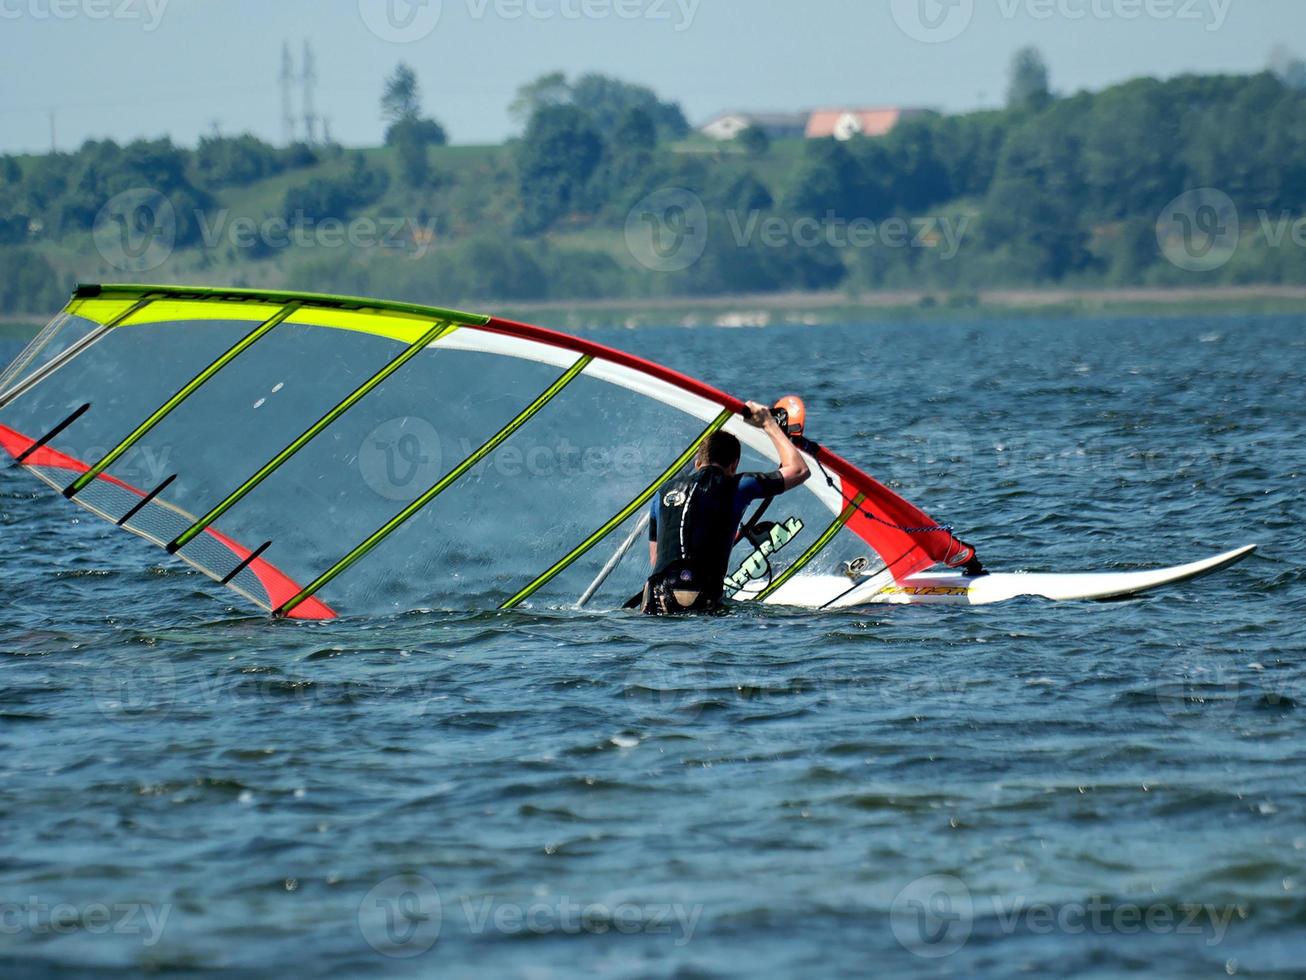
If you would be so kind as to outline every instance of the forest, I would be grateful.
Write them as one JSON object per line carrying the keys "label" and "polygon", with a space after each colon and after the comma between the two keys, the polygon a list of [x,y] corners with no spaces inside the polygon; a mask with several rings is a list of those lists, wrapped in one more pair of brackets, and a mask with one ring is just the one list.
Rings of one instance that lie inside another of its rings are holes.
{"label": "forest", "polygon": [[[330,145],[274,147],[252,136],[210,136],[188,149],[163,138],[121,145],[109,139],[89,141],[74,152],[0,157],[0,314],[37,316],[58,308],[76,281],[154,281],[292,288],[443,303],[709,296],[814,290],[938,289],[963,294],[985,287],[1096,287],[1306,283],[1306,95],[1299,78],[1278,73],[1138,79],[1098,92],[1053,94],[1037,53],[1023,52],[1014,65],[1006,109],[950,115],[927,112],[903,120],[887,137],[772,141],[758,128],[721,143],[693,133],[683,111],[648,88],[600,75],[548,75],[522,89],[510,109],[521,134],[502,146],[458,146],[422,105],[417,72],[402,64],[381,86],[382,145],[359,150]],[[630,243],[643,207],[671,191],[678,204],[653,219],[653,234],[695,240],[689,261],[647,262]],[[116,237],[147,242],[139,251],[115,245]]]}

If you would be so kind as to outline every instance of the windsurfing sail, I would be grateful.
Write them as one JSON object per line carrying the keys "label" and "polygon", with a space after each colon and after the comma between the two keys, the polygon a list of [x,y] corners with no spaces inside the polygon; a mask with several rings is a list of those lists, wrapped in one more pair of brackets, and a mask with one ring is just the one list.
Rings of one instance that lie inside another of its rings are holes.
{"label": "windsurfing sail", "polygon": [[[632,536],[660,485],[689,466],[700,444],[718,429],[734,433],[745,447],[741,470],[773,470],[779,459],[765,434],[745,422],[740,400],[675,371],[591,341],[500,318],[410,304],[296,293],[158,286],[80,286],[64,310],[0,376],[0,443],[18,464],[84,509],[161,547],[267,612],[299,620],[416,609],[570,605],[601,580],[596,606],[631,594],[648,574],[643,548],[612,552]],[[768,535],[744,540],[735,551],[726,592],[737,600],[829,606],[873,576],[888,586],[934,565],[966,563],[974,551],[918,509],[829,450],[810,443],[802,447],[815,476],[807,485],[775,501]]]}

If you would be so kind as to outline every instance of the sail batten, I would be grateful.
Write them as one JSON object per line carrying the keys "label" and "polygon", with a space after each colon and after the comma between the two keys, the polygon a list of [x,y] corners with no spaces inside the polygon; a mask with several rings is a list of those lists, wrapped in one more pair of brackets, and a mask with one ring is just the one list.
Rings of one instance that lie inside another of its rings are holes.
{"label": "sail batten", "polygon": [[238,503],[291,458],[387,379],[443,335],[454,328],[451,324],[440,322],[434,325],[403,352],[343,399],[285,448],[278,453],[168,545],[167,550],[173,554],[191,541]]}
{"label": "sail batten", "polygon": [[136,444],[184,401],[215,376],[225,367],[289,317],[298,309],[299,304],[292,302],[264,321],[173,395],[85,473],[64,490],[64,496],[70,499]]}

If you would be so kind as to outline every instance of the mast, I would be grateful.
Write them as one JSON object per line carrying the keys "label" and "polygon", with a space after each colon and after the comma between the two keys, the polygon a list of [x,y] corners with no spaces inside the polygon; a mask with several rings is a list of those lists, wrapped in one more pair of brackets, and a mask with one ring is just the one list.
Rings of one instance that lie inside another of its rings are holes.
{"label": "mast", "polygon": [[283,44],[282,63],[280,78],[282,93],[282,112],[283,140],[286,145],[290,145],[295,142],[296,130],[296,122],[293,101],[293,86],[295,79],[293,60],[288,42]]}
{"label": "mast", "polygon": [[305,40],[303,50],[302,82],[303,120],[305,142],[311,145],[317,143],[317,125],[318,119],[315,106],[315,87],[318,80],[315,62],[315,55],[310,42]]}

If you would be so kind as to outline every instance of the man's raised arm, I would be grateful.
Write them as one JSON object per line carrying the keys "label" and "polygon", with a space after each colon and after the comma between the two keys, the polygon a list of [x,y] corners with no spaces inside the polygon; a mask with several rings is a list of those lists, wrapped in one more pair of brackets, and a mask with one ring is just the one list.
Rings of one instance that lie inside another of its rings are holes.
{"label": "man's raised arm", "polygon": [[762,429],[771,439],[777,450],[780,460],[779,474],[783,477],[786,491],[790,490],[805,483],[810,477],[810,470],[800,452],[775,419],[768,407],[756,402],[748,402],[747,406],[750,412],[748,419],[749,423]]}

